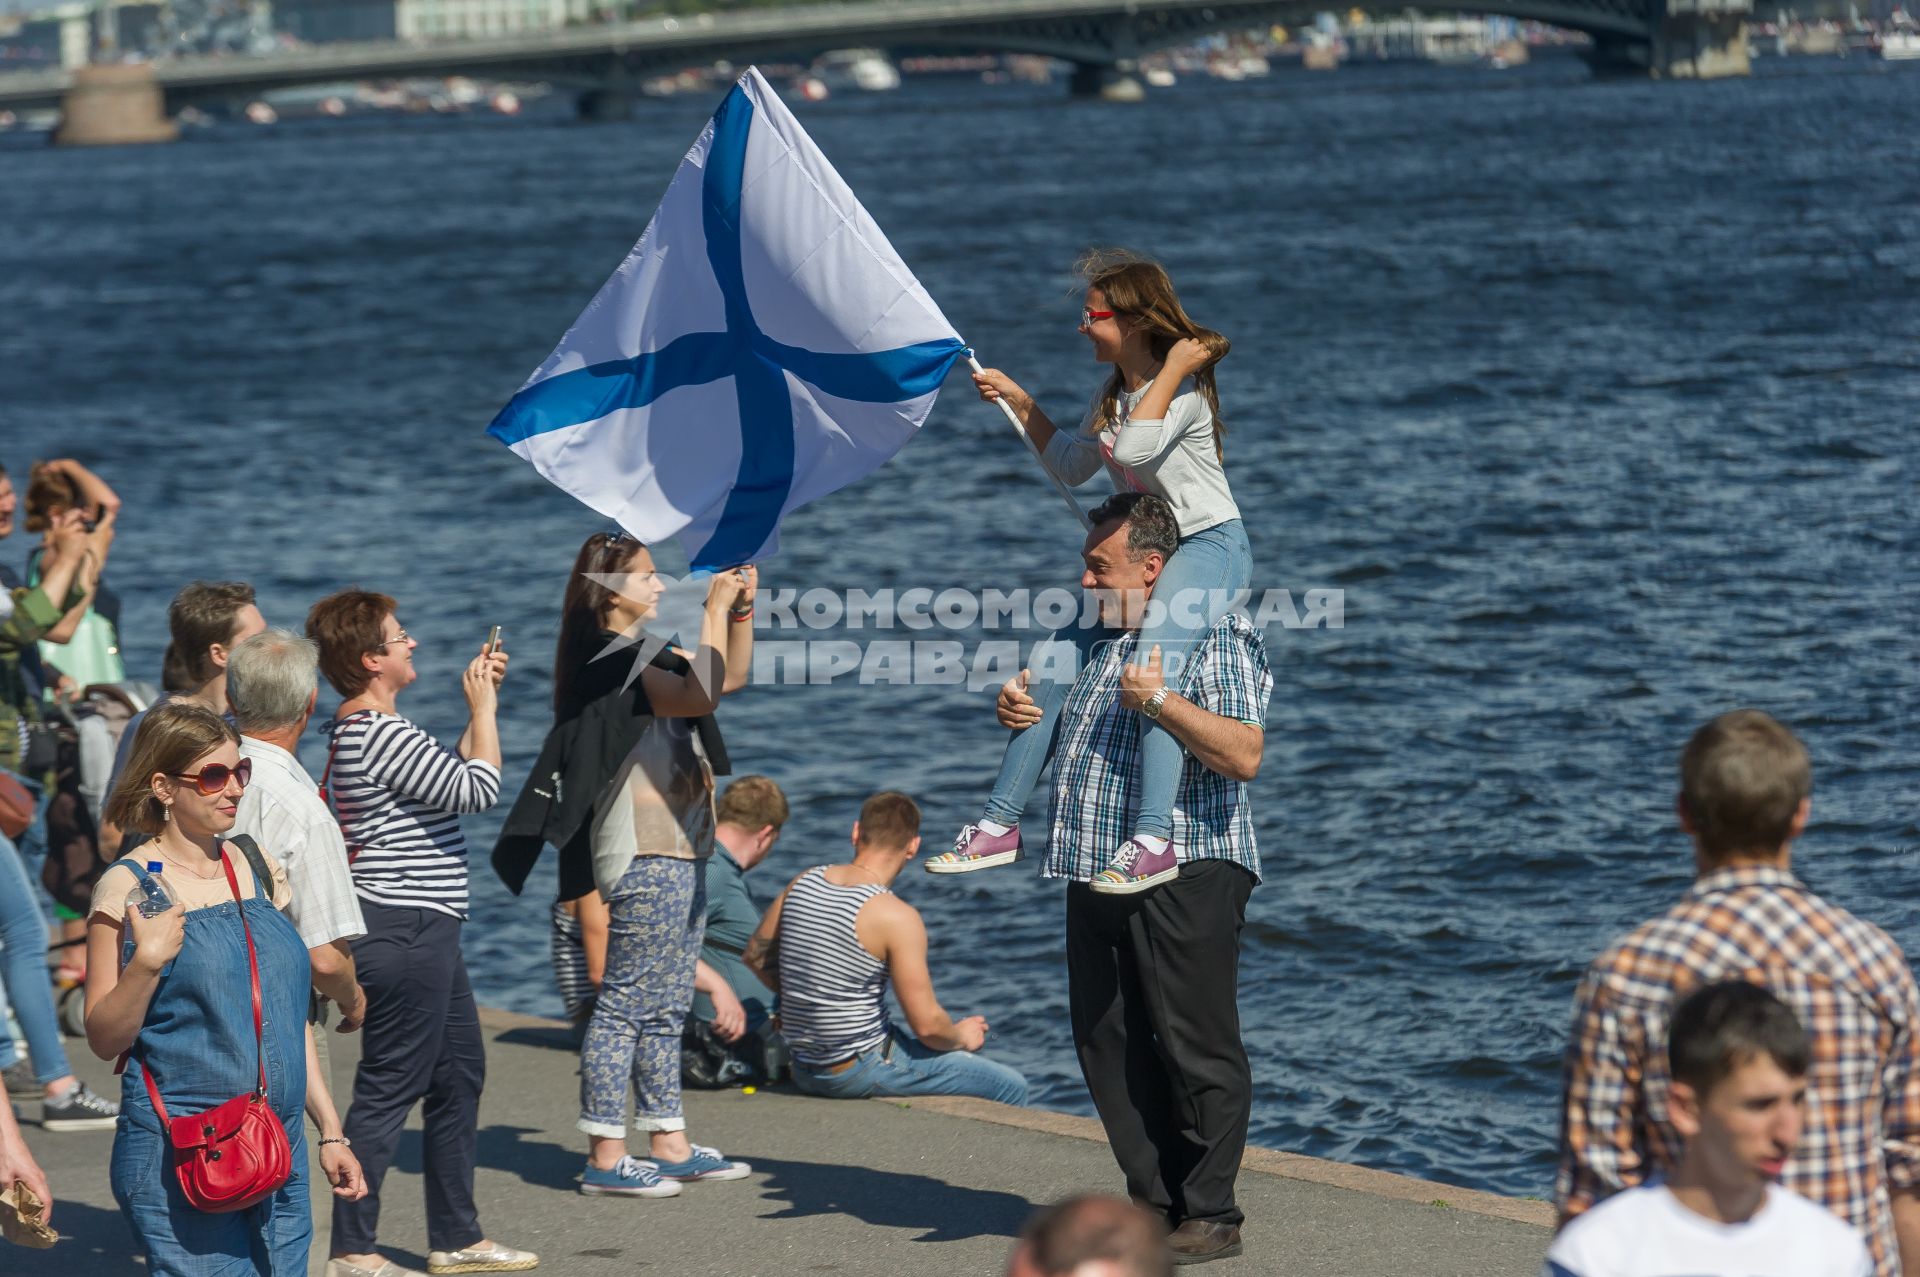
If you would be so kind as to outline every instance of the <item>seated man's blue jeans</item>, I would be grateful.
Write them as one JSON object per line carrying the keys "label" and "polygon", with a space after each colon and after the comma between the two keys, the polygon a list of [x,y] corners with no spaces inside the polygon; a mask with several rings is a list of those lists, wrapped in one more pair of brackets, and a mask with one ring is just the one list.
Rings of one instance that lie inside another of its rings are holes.
{"label": "seated man's blue jeans", "polygon": [[973,1096],[1013,1105],[1026,1105],[1029,1091],[1024,1076],[1010,1067],[965,1050],[935,1051],[896,1028],[892,1042],[858,1056],[852,1066],[836,1073],[816,1072],[795,1060],[792,1075],[800,1091],[827,1098],[856,1098],[949,1095]]}
{"label": "seated man's blue jeans", "polygon": [[[62,1042],[47,961],[48,922],[40,907],[40,888],[28,872],[15,843],[0,835],[0,980],[25,1035],[36,1081],[43,1085],[69,1075],[72,1070]],[[1,1058],[12,1048],[11,1041],[0,1050]],[[4,1020],[0,1018],[0,1037],[5,1037]]]}

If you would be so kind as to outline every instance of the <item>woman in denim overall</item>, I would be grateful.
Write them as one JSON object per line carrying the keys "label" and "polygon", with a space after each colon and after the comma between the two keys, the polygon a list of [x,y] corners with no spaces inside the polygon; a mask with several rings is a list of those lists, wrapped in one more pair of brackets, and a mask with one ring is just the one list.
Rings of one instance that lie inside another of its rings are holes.
{"label": "woman in denim overall", "polygon": [[[312,1234],[302,1104],[313,1110],[326,1138],[321,1160],[331,1180],[353,1194],[360,1172],[339,1136],[339,1121],[323,1088],[308,1103],[306,1014],[311,975],[307,948],[256,874],[238,902],[217,858],[203,853],[196,865],[162,832],[141,853],[165,864],[174,907],[151,919],[121,907],[131,886],[154,881],[140,860],[122,859],[102,875],[90,920],[89,1045],[105,1059],[130,1048],[111,1163],[110,1186],[156,1277],[304,1277]],[[231,727],[201,707],[177,702],[158,707],[142,722],[122,784],[109,800],[109,818],[122,827],[164,831],[170,822],[198,848],[208,836],[240,877],[248,859],[233,844],[220,842],[245,781]],[[287,1131],[292,1173],[268,1198],[240,1212],[202,1213],[186,1201],[173,1168],[169,1143],[142,1076],[149,1069],[170,1117],[199,1113],[255,1089],[264,1067],[269,1104]],[[248,953],[249,929],[257,963],[262,1023],[256,1047]],[[155,773],[175,778],[167,801]]]}

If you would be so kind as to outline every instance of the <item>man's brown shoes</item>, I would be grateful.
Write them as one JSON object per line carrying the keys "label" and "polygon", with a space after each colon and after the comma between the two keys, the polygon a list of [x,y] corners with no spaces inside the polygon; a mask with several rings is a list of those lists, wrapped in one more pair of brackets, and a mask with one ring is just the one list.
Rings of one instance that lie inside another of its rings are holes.
{"label": "man's brown shoes", "polygon": [[1237,1226],[1215,1222],[1188,1220],[1172,1231],[1166,1240],[1175,1265],[1197,1264],[1242,1254],[1241,1232]]}

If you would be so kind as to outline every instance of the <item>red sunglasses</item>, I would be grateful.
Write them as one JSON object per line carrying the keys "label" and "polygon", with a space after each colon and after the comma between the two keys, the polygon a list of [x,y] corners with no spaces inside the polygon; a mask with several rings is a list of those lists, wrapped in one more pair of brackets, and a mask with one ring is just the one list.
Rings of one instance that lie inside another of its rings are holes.
{"label": "red sunglasses", "polygon": [[223,764],[209,764],[196,774],[169,773],[176,778],[193,781],[199,793],[205,796],[213,796],[224,792],[230,779],[236,780],[243,790],[249,785],[252,769],[251,759],[242,759],[237,765],[231,768]]}
{"label": "red sunglasses", "polygon": [[1089,308],[1083,309],[1082,326],[1088,326],[1097,321],[1114,318],[1115,312],[1111,310],[1094,310]]}

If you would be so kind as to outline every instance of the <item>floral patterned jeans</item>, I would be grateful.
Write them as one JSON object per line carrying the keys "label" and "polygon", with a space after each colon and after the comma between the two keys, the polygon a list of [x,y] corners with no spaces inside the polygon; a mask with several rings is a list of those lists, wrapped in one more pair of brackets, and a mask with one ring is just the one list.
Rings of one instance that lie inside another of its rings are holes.
{"label": "floral patterned jeans", "polygon": [[634,1129],[648,1133],[685,1130],[681,1093],[681,1037],[693,997],[695,968],[705,929],[705,883],[702,862],[661,856],[636,856],[609,899],[608,949],[601,990],[582,1047],[580,1130],[594,1136],[624,1138],[627,1084],[631,1077],[635,1098]]}

